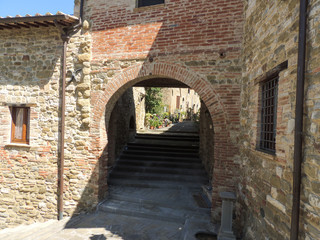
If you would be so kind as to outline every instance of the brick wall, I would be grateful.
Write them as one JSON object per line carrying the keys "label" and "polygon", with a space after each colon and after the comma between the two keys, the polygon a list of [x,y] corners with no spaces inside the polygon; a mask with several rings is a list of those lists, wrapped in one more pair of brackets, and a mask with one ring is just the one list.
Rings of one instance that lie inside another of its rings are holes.
{"label": "brick wall", "polygon": [[165,4],[137,9],[132,1],[126,0],[113,2],[99,0],[101,1],[85,1],[85,18],[90,24],[90,29],[88,33],[92,37],[91,78],[99,79],[99,88],[91,89],[92,117],[91,135],[96,137],[94,143],[97,149],[102,149],[108,141],[107,136],[102,129],[104,110],[108,116],[118,97],[129,87],[140,81],[161,76],[175,79],[185,83],[196,91],[207,106],[211,115],[215,129],[215,138],[219,140],[215,146],[213,159],[220,159],[215,162],[213,178],[214,190],[213,197],[214,201],[214,218],[219,218],[219,203],[218,192],[225,190],[236,191],[239,158],[237,146],[237,140],[239,132],[239,122],[241,63],[240,59],[241,49],[243,21],[242,1],[179,1],[167,0]]}

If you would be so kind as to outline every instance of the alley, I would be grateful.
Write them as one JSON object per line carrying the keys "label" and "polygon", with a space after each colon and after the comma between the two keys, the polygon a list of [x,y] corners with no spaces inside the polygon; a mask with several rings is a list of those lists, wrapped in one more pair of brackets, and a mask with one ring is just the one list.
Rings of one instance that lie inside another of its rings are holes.
{"label": "alley", "polygon": [[193,236],[198,232],[215,232],[214,228],[210,221],[210,208],[211,204],[201,188],[210,183],[199,158],[199,141],[197,125],[192,122],[184,122],[174,124],[166,128],[146,133],[138,133],[134,142],[128,143],[108,177],[109,191],[108,198],[97,206],[96,213],[77,216],[61,222],[54,221],[49,224],[36,224],[12,231],[8,229],[0,232],[0,239],[49,240],[98,239],[153,240],[197,239]]}

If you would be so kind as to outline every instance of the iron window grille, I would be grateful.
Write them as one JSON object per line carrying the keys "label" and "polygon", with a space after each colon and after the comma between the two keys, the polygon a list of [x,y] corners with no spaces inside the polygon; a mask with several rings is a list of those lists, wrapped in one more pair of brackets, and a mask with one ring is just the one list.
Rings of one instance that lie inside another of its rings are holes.
{"label": "iron window grille", "polygon": [[262,83],[261,90],[261,117],[260,136],[260,140],[259,149],[266,152],[274,154],[276,145],[276,128],[277,108],[278,80],[278,76],[270,79]]}
{"label": "iron window grille", "polygon": [[164,0],[137,0],[137,5],[138,9],[140,7],[150,6],[154,5],[163,4],[164,2]]}

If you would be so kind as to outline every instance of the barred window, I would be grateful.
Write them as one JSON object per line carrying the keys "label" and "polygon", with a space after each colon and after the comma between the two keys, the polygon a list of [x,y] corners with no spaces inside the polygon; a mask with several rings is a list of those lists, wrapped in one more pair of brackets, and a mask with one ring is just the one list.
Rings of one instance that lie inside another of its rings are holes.
{"label": "barred window", "polygon": [[137,7],[142,7],[154,5],[163,4],[164,2],[164,0],[137,0]]}
{"label": "barred window", "polygon": [[278,82],[278,76],[270,79],[262,83],[261,88],[261,101],[262,99],[261,106],[261,121],[260,136],[260,140],[259,149],[271,153],[275,153],[276,140],[276,128],[277,106]]}

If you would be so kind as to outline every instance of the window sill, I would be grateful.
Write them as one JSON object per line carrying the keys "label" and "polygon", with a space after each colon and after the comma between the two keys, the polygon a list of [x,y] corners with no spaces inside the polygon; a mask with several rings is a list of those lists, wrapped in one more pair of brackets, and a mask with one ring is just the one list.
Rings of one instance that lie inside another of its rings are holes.
{"label": "window sill", "polygon": [[276,153],[271,153],[263,151],[259,149],[252,149],[252,150],[256,156],[257,156],[267,159],[272,160],[276,160],[277,156],[276,157]]}
{"label": "window sill", "polygon": [[166,5],[163,3],[162,4],[152,5],[151,6],[137,7],[133,9],[133,12],[142,12],[155,9],[162,8]]}
{"label": "window sill", "polygon": [[10,148],[14,147],[21,148],[31,148],[32,146],[28,144],[16,143],[8,143],[10,144],[6,144],[5,147],[6,148]]}

